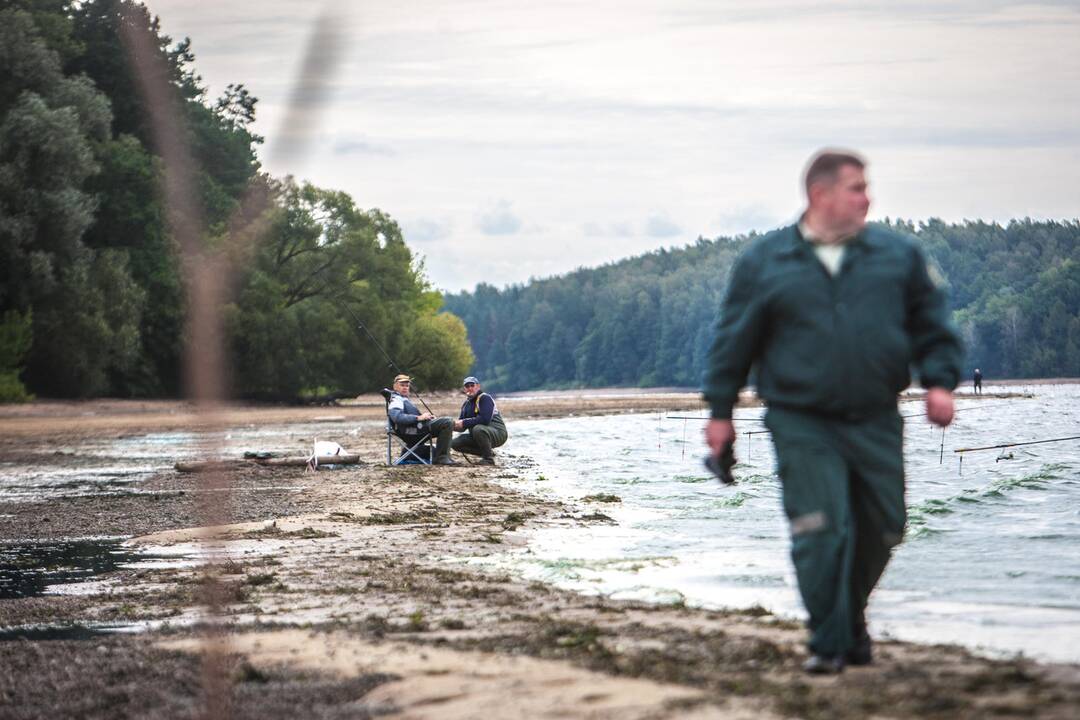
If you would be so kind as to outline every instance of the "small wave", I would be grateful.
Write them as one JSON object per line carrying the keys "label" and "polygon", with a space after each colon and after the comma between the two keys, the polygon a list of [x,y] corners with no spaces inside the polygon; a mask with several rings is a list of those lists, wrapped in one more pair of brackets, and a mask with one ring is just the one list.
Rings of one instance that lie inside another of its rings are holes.
{"label": "small wave", "polygon": [[612,484],[625,485],[632,485],[645,484],[650,482],[650,480],[646,478],[637,476],[629,478],[616,478],[611,480]]}
{"label": "small wave", "polygon": [[917,517],[924,515],[945,515],[954,512],[949,506],[949,500],[935,499],[929,499],[909,508],[909,516],[913,515]]}
{"label": "small wave", "polygon": [[579,558],[560,558],[552,560],[540,560],[538,564],[548,573],[567,579],[581,579],[581,573],[590,571],[594,572],[609,571],[636,573],[647,567],[671,567],[678,564],[678,559],[672,556],[641,556],[643,557],[623,558],[587,559]]}
{"label": "small wave", "polygon": [[931,537],[945,533],[945,530],[938,528],[933,528],[923,522],[912,522],[910,518],[905,535],[907,540],[916,540],[924,538]]}
{"label": "small wave", "polygon": [[749,485],[755,485],[774,481],[776,475],[759,474],[755,474],[743,476],[736,474],[738,483]]}
{"label": "small wave", "polygon": [[733,494],[714,501],[711,507],[718,508],[737,508],[742,506],[753,495],[739,491]]}
{"label": "small wave", "polygon": [[[909,526],[918,527],[926,527],[927,517],[948,515],[955,512],[958,504],[979,504],[989,500],[999,500],[1016,490],[1046,490],[1051,482],[1063,480],[1057,473],[1066,467],[1060,464],[1047,464],[1034,473],[1021,476],[997,478],[984,487],[964,489],[961,493],[942,499],[928,499],[908,507]],[[910,537],[917,537],[930,533],[913,533]]]}

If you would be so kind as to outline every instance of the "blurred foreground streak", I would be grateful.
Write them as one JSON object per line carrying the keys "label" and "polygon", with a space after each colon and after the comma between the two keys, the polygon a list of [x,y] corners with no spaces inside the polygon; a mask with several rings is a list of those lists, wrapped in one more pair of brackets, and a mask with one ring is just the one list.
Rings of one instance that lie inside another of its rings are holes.
{"label": "blurred foreground streak", "polygon": [[[220,307],[227,299],[235,264],[250,256],[274,198],[268,176],[257,173],[228,222],[225,237],[209,242],[199,193],[197,164],[187,140],[190,136],[184,120],[181,97],[154,32],[140,15],[144,7],[125,4],[121,37],[137,74],[136,85],[147,106],[156,150],[163,161],[162,192],[167,213],[167,223],[178,250],[187,303],[184,375],[187,396],[193,401],[198,425],[198,455],[208,458],[221,456],[224,425],[223,403],[228,399],[227,379],[229,375]],[[227,551],[216,528],[230,523],[231,496],[222,471],[199,473],[196,490],[200,524],[207,529],[203,536],[204,574],[200,596],[205,609],[202,677],[205,701],[202,717],[214,719],[230,717],[230,679],[224,662],[230,650],[220,611],[224,604],[217,569],[227,558]],[[282,160],[302,158],[306,150],[340,56],[340,18],[325,10],[315,22],[278,136],[273,156]]]}

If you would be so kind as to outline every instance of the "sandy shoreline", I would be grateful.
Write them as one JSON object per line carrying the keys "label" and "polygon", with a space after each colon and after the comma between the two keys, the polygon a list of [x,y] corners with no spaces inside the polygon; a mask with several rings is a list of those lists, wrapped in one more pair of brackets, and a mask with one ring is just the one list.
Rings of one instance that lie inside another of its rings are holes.
{"label": "sandy shoreline", "polygon": [[[191,529],[201,518],[199,501],[217,492],[234,521],[210,533],[229,555],[217,568],[229,627],[222,670],[237,717],[578,717],[582,718],[811,717],[1072,717],[1080,701],[1080,667],[979,659],[956,647],[880,642],[875,667],[851,669],[840,678],[810,679],[799,673],[805,633],[788,622],[757,612],[717,612],[589,597],[480,570],[453,560],[526,547],[530,527],[607,522],[602,504],[562,505],[527,492],[538,471],[527,459],[505,455],[496,468],[387,468],[380,463],[385,449],[376,431],[327,438],[363,455],[366,465],[314,474],[295,468],[236,467],[222,476],[229,493],[201,486],[199,477],[168,472],[149,478],[132,496],[0,504],[0,538],[8,542],[94,535],[136,535],[139,547],[184,553],[206,533]],[[0,642],[0,717],[197,717],[204,698],[198,653],[203,644],[191,623],[199,621],[202,573],[191,566],[106,572],[92,593],[0,600],[0,627],[66,623],[154,623],[155,630],[135,635],[100,635],[77,639]],[[198,419],[183,403],[106,401],[91,403],[48,403],[0,408],[0,463],[50,452],[57,439],[106,437],[198,427]],[[561,415],[701,410],[696,394],[553,394],[499,400],[507,420]],[[310,422],[341,416],[371,429],[383,416],[378,396],[342,408],[229,407],[225,422],[239,426]],[[456,396],[426,398],[437,413],[456,413]],[[300,443],[281,451],[303,453]]]}

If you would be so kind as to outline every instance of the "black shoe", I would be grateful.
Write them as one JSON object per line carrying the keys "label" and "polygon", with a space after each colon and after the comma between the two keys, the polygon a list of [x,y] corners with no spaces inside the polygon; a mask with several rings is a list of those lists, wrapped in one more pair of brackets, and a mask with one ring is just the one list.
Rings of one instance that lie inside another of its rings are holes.
{"label": "black shoe", "polygon": [[484,465],[495,465],[494,457],[483,457],[475,464]]}
{"label": "black shoe", "polygon": [[437,465],[457,465],[458,463],[448,456],[436,458],[433,462]]}
{"label": "black shoe", "polygon": [[872,664],[873,660],[872,653],[872,641],[869,635],[864,631],[861,635],[856,638],[856,644],[845,655],[845,659],[847,664],[855,666],[864,666]]}
{"label": "black shoe", "polygon": [[844,671],[845,664],[843,656],[829,656],[814,654],[802,665],[804,672],[810,674],[821,675],[838,674]]}

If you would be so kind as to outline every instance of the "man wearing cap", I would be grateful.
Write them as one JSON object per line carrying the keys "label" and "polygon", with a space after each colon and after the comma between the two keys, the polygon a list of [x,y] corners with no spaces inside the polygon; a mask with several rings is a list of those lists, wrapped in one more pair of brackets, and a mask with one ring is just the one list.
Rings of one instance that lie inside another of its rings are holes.
{"label": "man wearing cap", "polygon": [[408,397],[411,391],[411,377],[404,374],[400,374],[395,377],[388,407],[388,414],[396,434],[412,444],[427,432],[436,438],[436,446],[434,464],[447,465],[457,464],[450,458],[449,452],[455,421],[449,417],[436,418],[430,411],[421,413]]}
{"label": "man wearing cap", "polygon": [[897,409],[897,396],[910,382],[909,368],[915,368],[925,389],[926,418],[944,428],[954,414],[952,393],[960,377],[961,345],[949,322],[946,296],[933,283],[924,257],[914,242],[886,228],[866,225],[869,200],[862,158],[847,151],[822,151],[809,164],[804,181],[809,205],[798,223],[767,234],[749,246],[735,263],[721,311],[716,339],[708,357],[704,394],[712,410],[705,437],[715,457],[735,440],[731,411],[752,367],[756,367],[758,394],[769,406],[764,420],[774,439],[784,509],[790,523],[791,553],[801,594],[809,615],[811,656],[803,667],[810,673],[836,673],[848,664],[863,665],[873,661],[865,613],[869,597],[905,530],[903,424]]}
{"label": "man wearing cap", "polygon": [[463,405],[458,419],[453,424],[453,429],[462,432],[453,439],[452,447],[459,452],[481,456],[480,464],[495,465],[493,448],[503,445],[508,437],[506,426],[492,397],[483,391],[479,381],[475,376],[469,376],[464,379],[463,388],[467,398]]}

